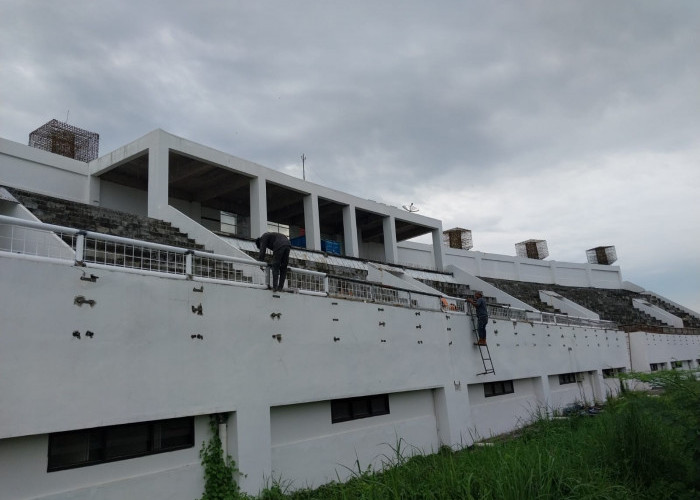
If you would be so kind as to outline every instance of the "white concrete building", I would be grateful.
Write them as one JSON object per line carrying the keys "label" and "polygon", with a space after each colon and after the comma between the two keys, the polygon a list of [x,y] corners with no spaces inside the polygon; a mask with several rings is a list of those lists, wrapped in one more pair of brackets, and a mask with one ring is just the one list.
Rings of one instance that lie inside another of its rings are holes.
{"label": "white concrete building", "polygon": [[[157,130],[88,164],[0,138],[0,449],[0,499],[191,498],[201,496],[204,482],[199,452],[213,417],[220,425],[225,447],[242,473],[238,483],[247,492],[256,493],[274,477],[305,488],[347,476],[354,463],[377,466],[398,439],[426,454],[444,445],[456,447],[521,426],[539,409],[555,410],[572,403],[600,401],[619,388],[613,374],[620,371],[699,367],[700,343],[695,328],[677,328],[680,318],[657,304],[640,287],[622,281],[620,267],[538,260],[443,247],[441,221],[319,186]],[[625,291],[647,299],[642,308],[667,326],[643,327],[633,334],[562,293],[560,287],[582,287],[602,293]],[[270,227],[287,232],[295,245],[288,293],[270,293],[251,240]],[[481,290],[490,301],[489,349],[474,347],[473,321],[463,298],[440,290]],[[169,245],[144,238],[110,236],[116,227],[136,231],[146,226],[149,217],[172,224],[204,248]],[[535,286],[563,314],[541,311],[503,287],[499,279]],[[82,215],[68,215],[77,202],[85,205]],[[432,245],[408,241],[429,234]]]}

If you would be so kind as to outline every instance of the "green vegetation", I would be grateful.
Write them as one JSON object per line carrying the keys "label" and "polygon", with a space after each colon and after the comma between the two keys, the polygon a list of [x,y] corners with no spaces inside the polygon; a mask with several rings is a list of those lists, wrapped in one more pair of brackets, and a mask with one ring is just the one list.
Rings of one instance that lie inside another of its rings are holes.
{"label": "green vegetation", "polygon": [[609,401],[603,412],[595,416],[577,415],[564,419],[550,419],[538,417],[515,438],[495,440],[492,446],[471,448],[454,451],[446,447],[430,456],[405,457],[405,444],[399,440],[383,472],[363,471],[359,463],[352,479],[344,483],[332,483],[313,490],[289,491],[281,480],[273,484],[257,497],[264,500],[437,499],[514,499],[695,499],[700,497],[700,384],[689,372],[662,372],[654,375],[631,374],[626,377],[645,381],[664,388],[661,395],[624,391],[621,397]]}
{"label": "green vegetation", "polygon": [[208,442],[203,443],[200,453],[202,464],[204,470],[205,490],[201,500],[231,500],[245,498],[240,493],[236,478],[238,471],[232,458],[229,454],[224,458],[222,444],[219,434],[216,419],[212,418],[210,422],[211,437]]}

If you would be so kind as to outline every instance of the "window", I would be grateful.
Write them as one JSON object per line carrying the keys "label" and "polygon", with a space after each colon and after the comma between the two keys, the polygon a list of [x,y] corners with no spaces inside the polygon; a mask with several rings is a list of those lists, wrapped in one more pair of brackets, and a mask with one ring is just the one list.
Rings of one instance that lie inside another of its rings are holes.
{"label": "window", "polygon": [[388,394],[379,395],[333,400],[331,402],[331,409],[332,423],[336,423],[381,415],[390,414]]}
{"label": "window", "polygon": [[290,235],[290,226],[288,225],[267,221],[267,231],[272,232],[277,232],[285,235],[289,237]]}
{"label": "window", "polygon": [[604,369],[602,370],[604,379],[605,378],[610,378],[614,377],[619,374],[625,372],[625,367],[620,367],[622,368],[614,368]]}
{"label": "window", "polygon": [[221,223],[221,232],[232,234],[237,234],[237,215],[235,214],[222,211],[220,215]]}
{"label": "window", "polygon": [[485,397],[490,397],[514,393],[514,388],[512,380],[503,381],[488,383],[484,383],[484,393]]}
{"label": "window", "polygon": [[48,472],[91,465],[193,447],[194,443],[194,417],[183,417],[174,419],[128,424],[49,434]]}
{"label": "window", "polygon": [[577,382],[577,378],[575,373],[567,373],[565,374],[560,374],[559,377],[559,381],[560,385],[563,385]]}
{"label": "window", "polygon": [[683,367],[683,361],[672,361],[671,363],[671,367],[673,370],[678,369],[682,369]]}
{"label": "window", "polygon": [[663,369],[663,368],[662,364],[658,363],[651,363],[650,366],[650,371],[658,371]]}

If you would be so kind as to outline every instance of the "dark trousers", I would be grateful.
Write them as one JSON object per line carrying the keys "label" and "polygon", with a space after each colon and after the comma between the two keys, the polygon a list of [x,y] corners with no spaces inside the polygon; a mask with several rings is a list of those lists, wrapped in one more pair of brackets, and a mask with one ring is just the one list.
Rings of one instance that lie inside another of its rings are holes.
{"label": "dark trousers", "polygon": [[480,316],[478,317],[477,318],[477,329],[478,335],[480,339],[485,339],[486,337],[486,326],[488,323],[488,317]]}
{"label": "dark trousers", "polygon": [[284,246],[274,252],[271,265],[272,271],[272,285],[274,290],[282,290],[283,288],[286,277],[290,251],[292,247],[288,246]]}

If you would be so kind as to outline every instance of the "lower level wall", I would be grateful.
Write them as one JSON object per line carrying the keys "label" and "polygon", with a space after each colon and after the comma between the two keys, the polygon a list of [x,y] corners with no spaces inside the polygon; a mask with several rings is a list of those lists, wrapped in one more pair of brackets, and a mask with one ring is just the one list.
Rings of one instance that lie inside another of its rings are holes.
{"label": "lower level wall", "polygon": [[475,441],[511,431],[527,424],[535,418],[542,405],[540,397],[541,391],[539,378],[526,378],[512,381],[514,393],[485,397],[484,384],[469,384],[468,393],[474,427],[472,438]]}
{"label": "lower level wall", "polygon": [[331,423],[331,402],[327,401],[274,407],[270,409],[272,453],[272,475],[274,479],[296,488],[317,486],[335,480],[344,480],[371,467],[374,471],[395,460],[397,452],[410,456],[417,453],[425,454],[436,452],[439,446],[432,389],[389,394],[389,414],[336,423]]}
{"label": "lower level wall", "polygon": [[47,472],[49,435],[45,434],[0,440],[0,498],[17,500],[28,499],[56,500],[60,499],[83,500],[93,499],[106,500],[175,498],[197,498],[201,496],[204,484],[199,452],[202,442],[208,438],[209,428],[208,417],[196,417],[195,422],[195,445],[191,448],[101,464],[51,472]]}

